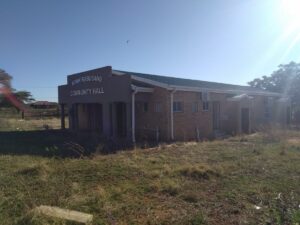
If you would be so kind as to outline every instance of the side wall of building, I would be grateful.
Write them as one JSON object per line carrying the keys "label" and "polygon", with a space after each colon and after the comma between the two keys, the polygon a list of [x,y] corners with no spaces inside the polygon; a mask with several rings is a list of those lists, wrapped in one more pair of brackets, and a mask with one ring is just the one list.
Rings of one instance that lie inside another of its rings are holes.
{"label": "side wall of building", "polygon": [[182,111],[178,112],[174,112],[174,139],[177,140],[182,141],[195,140],[199,138],[201,139],[206,138],[212,135],[213,130],[212,129],[212,111],[211,104],[209,105],[208,110],[203,110],[203,103],[200,96],[200,92],[193,92],[175,91],[173,101],[176,102],[181,102],[182,106]]}
{"label": "side wall of building", "polygon": [[220,104],[220,130],[228,134],[232,134],[233,135],[237,133],[238,133],[238,116],[239,104],[236,102],[226,100],[233,95],[231,95],[218,93],[210,93],[210,98],[211,102],[219,102]]}
{"label": "side wall of building", "polygon": [[[137,93],[136,96],[135,108],[136,110],[136,136],[137,140],[156,140],[157,137],[160,140],[170,140],[170,93],[168,90],[158,87],[153,87],[154,90],[153,93]],[[157,132],[159,132],[158,137]]]}

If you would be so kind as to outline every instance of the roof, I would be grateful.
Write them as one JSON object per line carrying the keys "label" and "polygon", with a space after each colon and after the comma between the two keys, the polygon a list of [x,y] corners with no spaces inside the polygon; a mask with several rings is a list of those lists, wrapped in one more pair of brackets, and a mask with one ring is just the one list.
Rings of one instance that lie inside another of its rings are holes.
{"label": "roof", "polygon": [[59,104],[55,102],[43,101],[37,101],[33,103],[29,103],[32,105],[55,105]]}
{"label": "roof", "polygon": [[137,77],[146,79],[161,83],[172,86],[180,86],[192,88],[196,88],[211,89],[225,91],[249,92],[255,92],[258,94],[279,94],[277,93],[265,91],[261,89],[248,86],[237,85],[206,81],[190,79],[180,78],[175,77],[158,75],[141,73],[131,72],[128,71],[114,70],[115,71],[126,74],[135,76]]}
{"label": "roof", "polygon": [[227,99],[230,101],[240,101],[244,99],[252,99],[254,98],[246,94],[240,94],[242,95],[237,95]]}

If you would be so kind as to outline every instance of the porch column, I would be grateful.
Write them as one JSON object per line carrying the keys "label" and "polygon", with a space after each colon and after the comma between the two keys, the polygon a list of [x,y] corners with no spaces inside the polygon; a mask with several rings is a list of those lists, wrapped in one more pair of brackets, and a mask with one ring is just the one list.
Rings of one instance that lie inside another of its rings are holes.
{"label": "porch column", "polygon": [[131,125],[131,104],[130,102],[126,102],[126,138],[129,140],[131,140],[131,128],[132,130]]}
{"label": "porch column", "polygon": [[111,128],[112,130],[111,123],[110,107],[110,103],[109,102],[105,102],[103,103],[102,104],[102,115],[103,133],[106,137],[110,137],[111,135]]}
{"label": "porch column", "polygon": [[61,118],[61,129],[63,129],[64,131],[65,127],[65,107],[64,109],[65,104],[60,104],[61,112],[60,116]]}
{"label": "porch column", "polygon": [[170,116],[171,132],[171,139],[173,142],[174,138],[174,120],[173,116],[174,112],[173,111],[173,102],[174,94],[176,91],[176,89],[175,89],[171,91],[170,96],[170,114],[171,112]]}
{"label": "porch column", "polygon": [[136,90],[132,92],[132,111],[131,109],[132,113],[131,113],[132,115],[132,142],[134,143],[136,142],[135,135],[135,96],[137,92]]}

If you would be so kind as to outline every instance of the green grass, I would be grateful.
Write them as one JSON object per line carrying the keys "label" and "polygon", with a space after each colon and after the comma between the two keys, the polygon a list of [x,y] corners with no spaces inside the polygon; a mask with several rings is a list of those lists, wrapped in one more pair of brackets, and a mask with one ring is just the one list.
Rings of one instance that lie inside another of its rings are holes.
{"label": "green grass", "polygon": [[[196,143],[178,143],[146,150],[139,149],[108,155],[101,155],[78,159],[74,158],[44,157],[32,154],[40,148],[41,152],[56,142],[63,142],[64,136],[54,133],[50,135],[29,132],[26,139],[26,132],[0,134],[0,149],[3,153],[0,157],[0,217],[1,225],[54,224],[58,225],[75,224],[61,220],[57,220],[33,214],[31,209],[40,205],[51,205],[93,214],[95,219],[93,224],[145,224],[149,225],[160,224],[190,225],[209,224],[300,224],[300,133],[291,131],[287,132],[280,131],[233,138],[223,141]],[[18,154],[9,154],[9,151],[4,151],[10,145],[12,149],[23,148]],[[34,138],[28,141],[31,135],[41,138],[35,139],[38,146],[34,146]],[[8,135],[17,135],[10,139]],[[35,150],[30,152],[27,148]]]}

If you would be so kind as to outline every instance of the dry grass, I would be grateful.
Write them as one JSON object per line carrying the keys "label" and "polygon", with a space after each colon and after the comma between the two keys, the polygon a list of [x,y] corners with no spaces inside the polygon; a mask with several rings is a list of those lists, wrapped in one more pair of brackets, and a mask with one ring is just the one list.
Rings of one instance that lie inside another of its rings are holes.
{"label": "dry grass", "polygon": [[35,130],[56,129],[60,129],[60,119],[55,117],[48,117],[50,118],[30,119],[9,118],[0,118],[0,131],[29,131]]}
{"label": "dry grass", "polygon": [[41,205],[48,205],[71,209],[93,214],[95,218],[94,224],[132,224],[145,224],[149,225],[162,224],[182,225],[217,224],[287,224],[295,225],[300,222],[300,143],[300,133],[292,131],[273,131],[268,133],[263,133],[241,137],[236,137],[223,141],[196,143],[177,143],[144,150],[139,149],[110,155],[99,155],[92,158],[74,159],[49,158],[27,155],[0,155],[0,217],[1,225],[53,224],[60,225],[72,224],[65,221],[33,215],[30,211],[35,207]]}

